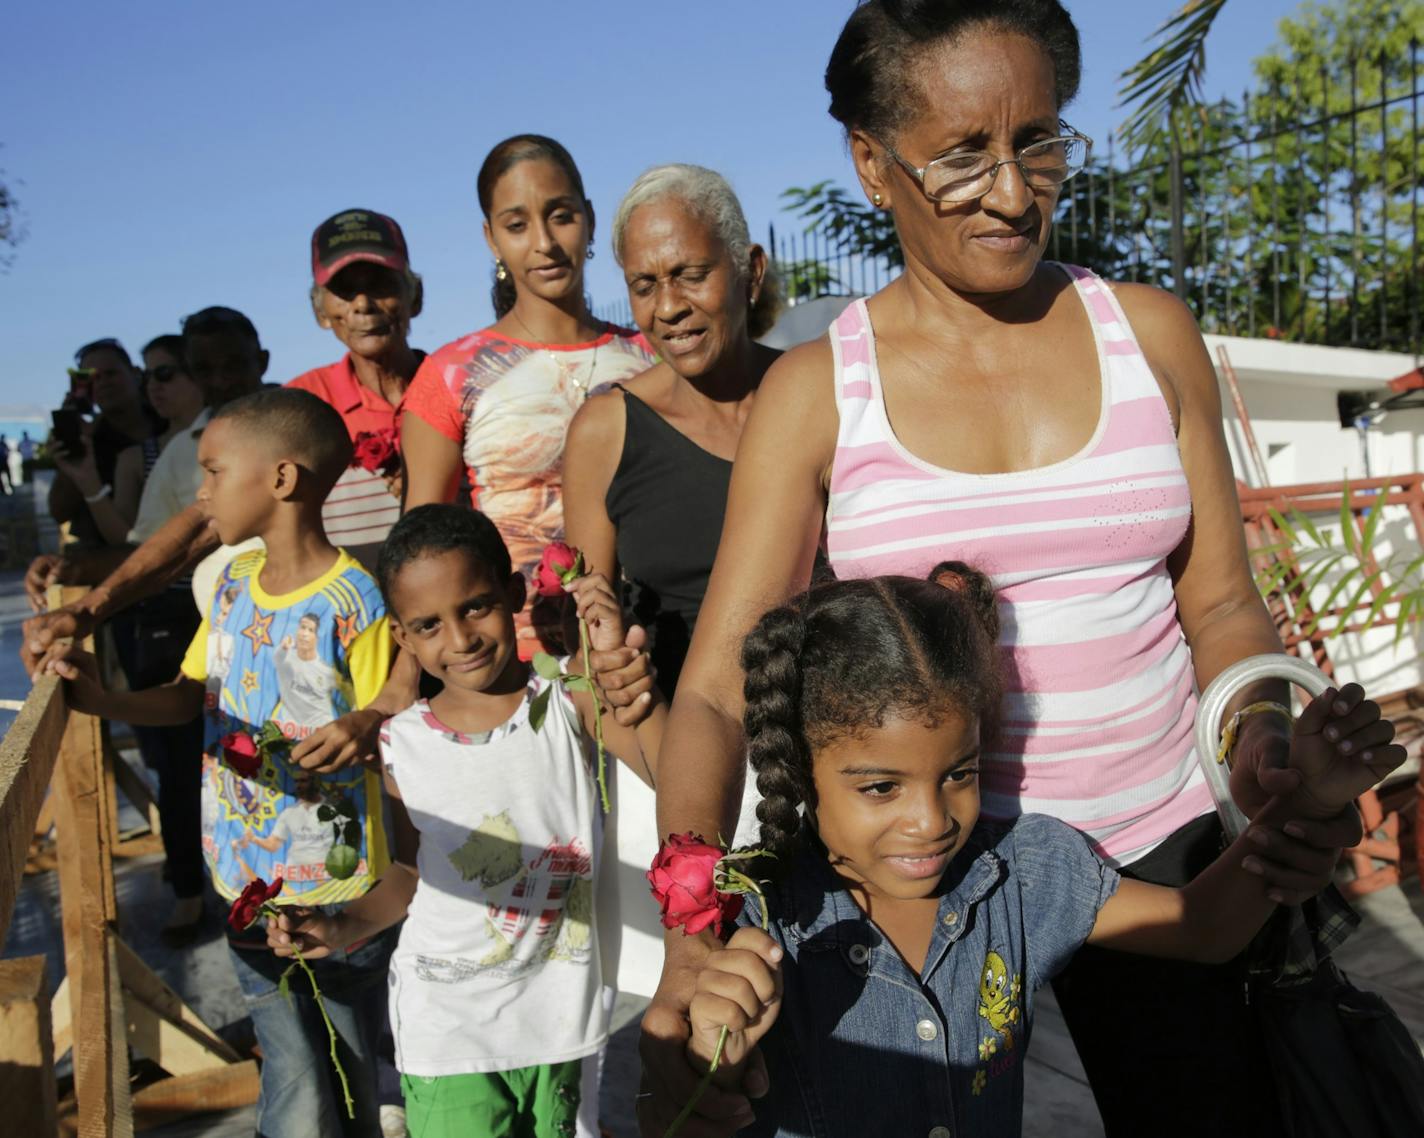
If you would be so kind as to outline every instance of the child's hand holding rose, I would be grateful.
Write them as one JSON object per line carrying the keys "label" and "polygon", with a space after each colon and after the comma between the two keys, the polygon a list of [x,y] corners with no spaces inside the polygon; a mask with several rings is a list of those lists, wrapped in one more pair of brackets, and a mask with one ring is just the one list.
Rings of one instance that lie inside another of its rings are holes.
{"label": "child's hand holding rose", "polygon": [[269,948],[279,957],[293,957],[295,947],[308,960],[323,958],[344,947],[343,924],[339,916],[328,916],[315,909],[285,905],[277,916],[268,918],[266,929]]}
{"label": "child's hand holding rose", "polygon": [[740,1090],[743,1063],[775,1022],[781,1006],[782,978],[780,963],[784,952],[766,932],[755,927],[740,928],[723,948],[713,951],[702,967],[689,1011],[691,1034],[688,1044],[689,1059],[700,1072],[710,1067],[724,1026],[728,1031],[719,1064],[712,1081],[725,1089]]}

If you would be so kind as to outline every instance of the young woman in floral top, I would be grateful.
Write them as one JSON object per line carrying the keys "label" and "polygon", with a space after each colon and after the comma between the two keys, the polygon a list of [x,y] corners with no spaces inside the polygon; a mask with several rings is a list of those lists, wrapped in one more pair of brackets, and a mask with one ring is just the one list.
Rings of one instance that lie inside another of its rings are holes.
{"label": "young woman in floral top", "polygon": [[[593,318],[585,299],[583,268],[593,254],[594,214],[574,160],[560,143],[540,135],[519,135],[499,143],[484,161],[477,182],[486,238],[496,262],[493,298],[497,322],[441,348],[423,363],[407,396],[402,435],[406,466],[406,507],[455,500],[463,472],[474,504],[495,522],[512,553],[515,569],[531,573],[547,543],[563,538],[562,463],[565,436],[571,419],[590,395],[644,371],[655,359],[642,336]],[[517,620],[520,656],[528,660],[538,649],[561,652],[560,607],[533,597]]]}

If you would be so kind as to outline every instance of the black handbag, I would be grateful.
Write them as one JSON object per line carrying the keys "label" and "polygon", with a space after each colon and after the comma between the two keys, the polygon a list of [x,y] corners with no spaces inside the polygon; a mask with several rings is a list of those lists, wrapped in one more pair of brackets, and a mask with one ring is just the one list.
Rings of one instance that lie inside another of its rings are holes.
{"label": "black handbag", "polygon": [[1333,887],[1305,906],[1288,910],[1259,939],[1252,957],[1273,965],[1253,969],[1248,984],[1287,1132],[1291,1138],[1419,1138],[1424,1135],[1424,1059],[1409,1030],[1381,997],[1354,987],[1328,954],[1360,920]]}

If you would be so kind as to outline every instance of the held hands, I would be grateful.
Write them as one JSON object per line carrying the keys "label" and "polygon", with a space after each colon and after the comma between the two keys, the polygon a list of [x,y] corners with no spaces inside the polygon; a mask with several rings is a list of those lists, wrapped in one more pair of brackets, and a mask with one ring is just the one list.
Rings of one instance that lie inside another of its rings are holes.
{"label": "held hands", "polygon": [[717,1071],[712,1080],[724,1088],[736,1089],[740,1084],[742,1065],[776,1020],[781,1006],[783,949],[762,929],[748,927],[737,930],[724,949],[714,951],[703,964],[689,1011],[691,1034],[686,1048],[690,1061],[702,1072],[710,1066],[723,1028],[729,1029]]}
{"label": "held hands", "polygon": [[1365,698],[1363,688],[1353,682],[1338,690],[1328,689],[1309,703],[1296,722],[1289,752],[1290,768],[1300,775],[1300,785],[1291,800],[1297,814],[1309,818],[1325,818],[1334,816],[1403,763],[1407,751],[1392,741],[1396,732],[1392,723],[1382,718],[1378,704]]}
{"label": "held hands", "polygon": [[[696,993],[698,979],[709,953],[722,951],[720,944],[712,949],[710,933],[697,937],[679,937],[669,944],[669,958],[657,989],[643,1017],[639,1045],[643,1076],[636,1106],[640,1138],[664,1138],[669,1126],[698,1091],[702,1074],[689,1059],[689,1004]],[[740,1088],[724,1089],[712,1081],[697,1100],[695,1110],[678,1131],[680,1138],[725,1138],[750,1125],[755,1117],[749,1098],[761,1097],[769,1087],[760,1051],[754,1051],[745,1065]]]}
{"label": "held hands", "polygon": [[[1272,797],[1290,797],[1301,789],[1304,771],[1292,745],[1293,730],[1282,716],[1271,714],[1255,714],[1244,719],[1232,755],[1231,796],[1248,816],[1253,816]],[[1329,728],[1324,741],[1332,745],[1341,741],[1341,727],[1348,733],[1358,728],[1370,728],[1370,734],[1352,742],[1352,749],[1341,752],[1341,756],[1358,756],[1367,749],[1372,753],[1368,764],[1376,768],[1375,776],[1367,785],[1361,784],[1354,797],[1368,789],[1402,762],[1403,749],[1387,747],[1393,737],[1393,725],[1381,718],[1377,703],[1365,699],[1362,687],[1352,683],[1339,690],[1329,689],[1311,703],[1294,728],[1294,737],[1303,743],[1302,735],[1319,735],[1323,727]],[[1339,766],[1337,776],[1360,766],[1357,761]],[[1336,718],[1349,717],[1346,724],[1327,723],[1318,717]],[[1357,769],[1353,772],[1363,778],[1366,772]],[[1338,710],[1328,710],[1333,699]]]}
{"label": "held hands", "polygon": [[344,947],[342,921],[339,916],[327,916],[316,910],[298,906],[282,907],[279,916],[266,920],[268,945],[277,956],[286,958],[294,956],[294,947],[308,960],[323,958]]}
{"label": "held hands", "polygon": [[[1252,849],[1242,862],[1243,869],[1264,879],[1269,899],[1281,904],[1297,904],[1312,897],[1331,882],[1340,850],[1359,842],[1362,824],[1351,803],[1404,761],[1405,748],[1391,743],[1395,729],[1358,685],[1352,683],[1339,690],[1329,689],[1311,701],[1295,724],[1293,738],[1283,717],[1265,714],[1252,715],[1242,726],[1257,720],[1274,722],[1256,735],[1262,757],[1270,755],[1269,777],[1280,795],[1260,810],[1245,836]],[[1284,752],[1290,766],[1278,762],[1275,752]],[[1267,785],[1267,768],[1262,767],[1260,784]]]}
{"label": "held hands", "polygon": [[589,663],[599,687],[617,722],[623,726],[634,726],[644,719],[653,706],[654,673],[646,649],[647,632],[639,626],[624,627],[621,607],[607,579],[601,574],[587,574],[564,586],[574,600],[578,617],[587,623],[589,630]]}

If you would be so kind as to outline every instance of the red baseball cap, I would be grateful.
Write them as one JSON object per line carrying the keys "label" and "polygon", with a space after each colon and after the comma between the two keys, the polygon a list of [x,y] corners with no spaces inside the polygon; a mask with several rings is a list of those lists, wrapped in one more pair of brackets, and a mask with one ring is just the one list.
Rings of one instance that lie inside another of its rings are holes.
{"label": "red baseball cap", "polygon": [[353,209],[336,214],[317,227],[312,237],[312,274],[316,285],[325,286],[338,271],[353,263],[363,261],[379,264],[397,271],[408,271],[409,263],[407,247],[401,228],[393,218],[372,211]]}

